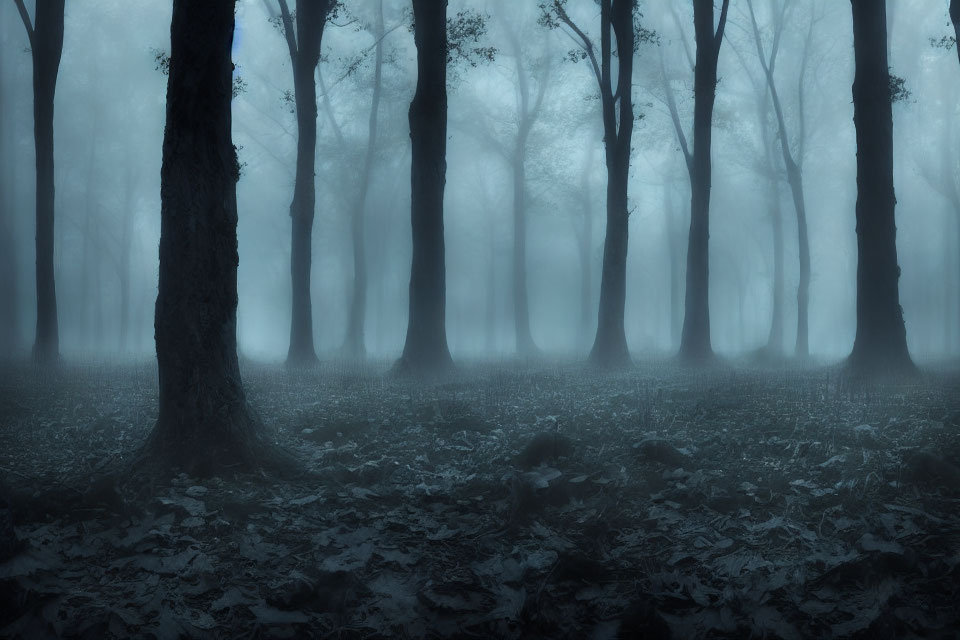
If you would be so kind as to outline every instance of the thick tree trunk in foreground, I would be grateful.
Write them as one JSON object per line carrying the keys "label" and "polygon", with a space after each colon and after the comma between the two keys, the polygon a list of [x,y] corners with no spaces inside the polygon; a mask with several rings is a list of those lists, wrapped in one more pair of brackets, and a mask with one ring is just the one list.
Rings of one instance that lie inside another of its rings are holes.
{"label": "thick tree trunk in foreground", "polygon": [[174,0],[171,33],[171,55],[161,177],[161,224],[159,284],[155,313],[155,331],[159,379],[159,418],[145,448],[146,459],[158,458],[191,474],[206,474],[235,464],[239,469],[256,467],[266,445],[259,435],[259,424],[246,403],[237,360],[236,328],[238,251],[236,188],[238,165],[231,137],[232,46],[234,27],[234,0]]}
{"label": "thick tree trunk in foreground", "polygon": [[628,207],[628,184],[633,122],[632,85],[633,55],[619,55],[616,96],[613,87],[611,61],[613,48],[610,33],[612,27],[616,41],[616,50],[623,52],[633,52],[635,39],[633,24],[634,1],[630,0],[602,0],[601,5],[601,53],[600,84],[604,131],[606,167],[608,172],[606,229],[602,265],[600,294],[596,337],[590,355],[590,360],[596,364],[611,367],[624,366],[630,363],[624,325],[629,212]]}
{"label": "thick tree trunk in foreground", "polygon": [[713,0],[693,0],[696,48],[693,150],[688,160],[691,186],[691,218],[688,245],[684,320],[681,338],[680,359],[690,363],[703,363],[712,360],[713,352],[711,343],[709,305],[709,214],[712,179],[711,147],[712,143],[712,118],[716,94],[718,58],[727,14],[728,0],[723,1],[718,27],[714,31],[714,13]]}
{"label": "thick tree trunk in foreground", "polygon": [[443,198],[445,184],[447,115],[446,75],[447,45],[446,18],[447,0],[413,0],[418,71],[417,88],[408,113],[412,151],[411,174],[411,213],[413,248],[409,294],[409,317],[404,350],[395,368],[398,372],[433,373],[449,369],[453,365],[447,344],[445,320],[445,260]]}
{"label": "thick tree trunk in foreground", "polygon": [[849,361],[850,368],[860,373],[881,374],[908,372],[914,369],[907,347],[905,326],[899,299],[898,283],[900,271],[897,261],[893,167],[893,126],[886,41],[887,33],[884,5],[873,0],[852,0],[855,64],[856,72],[853,86],[854,120],[856,128],[858,193],[856,207],[858,257],[857,280],[857,326],[855,342]]}
{"label": "thick tree trunk in foreground", "polygon": [[315,69],[319,61],[322,36],[329,8],[329,0],[298,1],[295,26],[285,0],[280,0],[281,15],[292,65],[298,133],[296,174],[293,199],[290,206],[291,226],[291,278],[292,294],[291,327],[287,363],[295,366],[310,365],[317,361],[314,344],[311,294],[312,238],[316,198],[314,177],[317,134],[317,117]]}
{"label": "thick tree trunk in foreground", "polygon": [[351,301],[344,350],[347,355],[357,358],[362,358],[366,356],[365,335],[365,325],[367,302],[367,267],[365,233],[365,207],[375,159],[378,127],[378,116],[381,93],[382,77],[384,25],[383,18],[383,4],[381,0],[378,10],[374,35],[376,39],[373,86],[368,124],[368,139],[357,199],[354,205],[351,221],[351,235],[353,251],[353,283]]}
{"label": "thick tree trunk in foreground", "polygon": [[55,91],[63,44],[64,26],[64,0],[46,0],[37,2],[35,18],[32,27],[22,0],[17,0],[17,6],[27,32],[32,52],[34,105],[34,133],[36,153],[36,267],[37,313],[36,336],[32,354],[38,362],[55,362],[59,357],[59,333],[54,268],[54,207],[55,197],[54,174],[54,139],[53,135]]}

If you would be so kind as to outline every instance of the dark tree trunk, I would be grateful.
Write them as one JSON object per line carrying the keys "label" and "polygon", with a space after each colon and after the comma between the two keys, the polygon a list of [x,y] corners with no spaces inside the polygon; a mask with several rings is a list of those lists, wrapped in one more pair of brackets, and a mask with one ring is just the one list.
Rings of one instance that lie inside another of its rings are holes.
{"label": "dark tree trunk", "polygon": [[413,0],[418,71],[417,88],[408,113],[412,151],[411,172],[411,214],[413,247],[409,297],[409,317],[404,350],[395,368],[399,372],[434,373],[453,367],[447,343],[445,320],[445,258],[443,204],[446,164],[447,101],[446,86],[447,43],[446,20],[447,0]]}
{"label": "dark tree trunk", "polygon": [[260,435],[259,423],[247,405],[238,366],[236,332],[238,250],[236,188],[238,164],[231,137],[232,46],[234,27],[234,0],[174,0],[171,31],[171,54],[161,176],[161,224],[159,285],[155,313],[155,332],[159,379],[159,417],[144,451],[146,461],[159,459],[190,474],[207,474],[226,467],[256,468],[268,444]]}
{"label": "dark tree trunk", "polygon": [[710,330],[709,297],[709,214],[712,179],[711,147],[712,141],[712,118],[716,94],[718,58],[726,19],[728,0],[723,1],[719,24],[715,32],[713,0],[693,0],[696,47],[693,149],[688,162],[691,186],[691,218],[688,245],[684,320],[681,338],[680,358],[686,362],[703,363],[713,359]]}
{"label": "dark tree trunk", "polygon": [[958,55],[958,60],[960,60],[960,0],[951,0],[949,11],[955,32],[955,39],[956,41],[955,48]]}
{"label": "dark tree trunk", "polygon": [[772,313],[771,322],[766,349],[768,355],[774,358],[779,358],[783,355],[784,325],[784,297],[785,287],[784,264],[783,222],[779,186],[779,180],[774,174],[769,177],[769,191],[774,270],[772,297]]}
{"label": "dark tree trunk", "polygon": [[848,363],[855,372],[876,374],[907,372],[914,369],[907,347],[905,326],[899,299],[898,283],[900,271],[897,261],[893,167],[893,127],[887,51],[887,35],[885,5],[874,0],[851,0],[853,18],[855,73],[853,88],[854,118],[856,129],[858,194],[856,208],[858,257],[857,280],[857,326],[855,343]]}
{"label": "dark tree trunk", "polygon": [[288,365],[301,366],[314,364],[317,360],[314,344],[311,294],[312,238],[316,199],[314,176],[317,134],[317,118],[315,70],[319,61],[322,36],[329,8],[329,0],[297,1],[296,26],[284,0],[280,0],[281,14],[292,66],[298,131],[296,173],[293,199],[290,206],[291,226],[291,272],[292,300],[290,341],[287,359]]}
{"label": "dark tree trunk", "polygon": [[809,330],[808,326],[809,308],[809,289],[811,268],[809,243],[807,226],[802,172],[796,163],[790,162],[787,166],[787,176],[790,187],[797,219],[798,235],[799,267],[799,276],[797,294],[797,331],[795,349],[795,356],[800,359],[806,359],[809,355]]}
{"label": "dark tree trunk", "polygon": [[353,266],[354,272],[351,302],[344,348],[346,354],[356,358],[362,358],[366,356],[365,335],[365,322],[367,302],[367,269],[365,235],[365,208],[375,157],[378,126],[378,114],[381,95],[384,27],[383,18],[383,4],[381,0],[378,9],[374,36],[376,40],[373,87],[371,101],[371,109],[368,122],[368,140],[356,203],[354,205],[351,221],[351,233],[353,252]]}
{"label": "dark tree trunk", "polygon": [[[14,240],[14,228],[12,209],[13,198],[11,193],[14,182],[9,177],[13,163],[7,162],[0,167],[0,357],[5,357],[13,354],[17,346],[19,329],[18,322],[18,307],[16,244]],[[9,138],[6,132],[6,122],[4,118],[6,107],[5,99],[8,94],[7,88],[2,85],[4,78],[0,75],[0,159],[6,154]]]}
{"label": "dark tree trunk", "polygon": [[[629,213],[627,196],[633,122],[632,87],[633,54],[618,56],[618,71],[616,95],[614,94],[611,68],[612,46],[610,31],[614,32],[617,51],[634,52],[633,0],[601,0],[601,59],[600,82],[605,144],[605,156],[608,175],[606,228],[602,266],[600,295],[596,337],[590,355],[590,361],[603,366],[613,367],[629,365],[630,357],[626,341],[624,324]],[[619,99],[619,115],[616,107]]]}
{"label": "dark tree trunk", "polygon": [[578,253],[581,270],[580,287],[580,343],[585,348],[589,347],[590,334],[592,321],[593,276],[592,271],[593,263],[592,259],[593,243],[593,215],[589,176],[592,165],[593,155],[592,151],[585,154],[584,164],[581,171],[580,190],[582,213],[582,228],[578,236]]}
{"label": "dark tree trunk", "polygon": [[682,320],[681,285],[682,275],[682,231],[678,228],[670,184],[664,184],[664,208],[666,221],[667,244],[669,259],[670,312],[669,319],[671,348],[679,348]]}
{"label": "dark tree trunk", "polygon": [[18,0],[17,6],[27,31],[32,51],[33,68],[34,116],[34,131],[36,154],[36,263],[37,321],[33,357],[40,362],[56,362],[59,357],[59,333],[54,268],[54,207],[55,197],[54,174],[54,141],[53,134],[55,90],[62,50],[64,30],[64,0],[49,0],[37,2],[34,22],[32,27],[22,0]]}
{"label": "dark tree trunk", "polygon": [[527,251],[526,247],[527,231],[525,193],[525,173],[526,147],[530,124],[524,117],[519,130],[512,164],[513,176],[513,254],[512,258],[515,343],[516,352],[523,357],[535,354],[538,350],[532,336],[530,325],[527,277]]}

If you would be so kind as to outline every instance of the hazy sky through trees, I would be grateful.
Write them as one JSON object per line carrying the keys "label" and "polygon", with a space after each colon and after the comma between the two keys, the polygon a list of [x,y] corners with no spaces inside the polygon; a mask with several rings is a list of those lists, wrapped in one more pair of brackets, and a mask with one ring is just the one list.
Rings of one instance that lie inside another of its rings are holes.
{"label": "hazy sky through trees", "polygon": [[[531,333],[536,346],[549,353],[586,355],[581,318],[580,248],[585,196],[592,212],[591,321],[595,323],[601,271],[606,185],[597,84],[588,63],[565,60],[574,43],[561,32],[539,26],[537,1],[451,0],[448,17],[469,8],[491,16],[480,44],[501,51],[493,63],[452,62],[448,72],[448,128],[445,203],[448,341],[453,358],[512,355],[516,344],[512,311],[513,179],[509,156],[517,132],[518,74],[507,26],[518,31],[533,93],[546,81],[542,107],[529,132],[526,156],[527,282]],[[54,261],[62,354],[152,354],[159,239],[159,179],[167,78],[158,69],[158,53],[169,53],[170,4],[86,0],[67,3],[55,112],[56,227]],[[921,362],[960,352],[960,76],[956,52],[932,45],[953,32],[945,2],[897,0],[888,11],[890,67],[910,94],[893,105],[900,292],[911,353]],[[806,33],[815,19],[804,79],[803,183],[810,242],[809,351],[814,358],[840,358],[850,353],[855,331],[856,153],[852,103],[853,47],[850,3],[827,0],[792,1],[774,70],[788,131],[798,145],[798,82]],[[243,88],[233,102],[233,140],[240,149],[238,342],[242,356],[278,361],[286,357],[290,335],[290,204],[295,176],[297,135],[289,51],[261,0],[239,1],[233,55]],[[710,225],[710,315],[713,349],[720,354],[746,353],[765,346],[770,330],[774,268],[768,184],[755,84],[746,71],[762,79],[747,4],[732,0],[719,63],[713,130],[713,168]],[[677,21],[664,2],[641,1],[644,26],[657,31],[664,64],[655,43],[638,46],[633,71],[634,128],[630,183],[625,332],[632,356],[671,355],[678,347],[671,317],[670,233],[689,228],[689,183],[664,93],[664,72],[691,141],[693,73],[683,46],[695,46],[690,3],[676,3]],[[315,345],[320,358],[329,357],[344,344],[352,291],[351,217],[366,152],[378,2],[354,2],[325,30],[317,80],[316,218],[313,235],[312,301]],[[407,113],[417,78],[409,1],[384,0],[383,75],[375,158],[365,203],[367,271],[366,350],[373,357],[396,358],[404,345],[410,271],[410,143]],[[27,352],[36,326],[33,109],[29,44],[13,2],[0,3],[0,198],[15,260],[18,349]],[[791,353],[796,333],[799,266],[796,221],[779,150],[776,146],[784,237],[784,344]],[[570,0],[567,11],[599,41],[597,11],[592,1]],[[129,250],[129,331],[120,340],[124,249]],[[760,33],[770,47],[774,3],[754,2]],[[537,73],[535,64],[551,65],[549,74]]]}

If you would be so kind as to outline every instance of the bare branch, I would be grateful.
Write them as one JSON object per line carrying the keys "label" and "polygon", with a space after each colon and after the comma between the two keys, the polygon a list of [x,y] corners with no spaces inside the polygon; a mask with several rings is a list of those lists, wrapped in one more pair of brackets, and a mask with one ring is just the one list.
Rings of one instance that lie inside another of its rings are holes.
{"label": "bare branch", "polygon": [[35,46],[34,31],[29,15],[25,6],[23,0],[14,0],[27,34],[31,50],[32,52]]}
{"label": "bare branch", "polygon": [[662,50],[661,48],[660,53],[660,60],[661,76],[669,110],[677,138],[684,156],[684,159],[689,170],[692,166],[692,158],[680,118],[672,88],[669,80],[666,74]]}
{"label": "bare branch", "polygon": [[729,4],[729,0],[723,0],[720,16],[717,29],[715,35],[714,43],[715,51],[719,51],[722,41],[728,13]]}
{"label": "bare branch", "polygon": [[288,7],[286,0],[277,0],[280,10],[284,30],[284,34],[288,47],[291,60],[296,65],[298,58],[298,48],[295,35],[293,22]]}

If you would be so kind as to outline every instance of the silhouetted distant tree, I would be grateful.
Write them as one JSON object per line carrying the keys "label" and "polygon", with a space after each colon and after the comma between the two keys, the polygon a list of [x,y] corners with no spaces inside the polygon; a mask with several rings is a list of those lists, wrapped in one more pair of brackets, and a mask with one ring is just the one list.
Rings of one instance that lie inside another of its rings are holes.
{"label": "silhouetted distant tree", "polygon": [[[635,22],[636,4],[635,0],[600,0],[600,45],[599,58],[593,41],[571,18],[566,9],[567,0],[553,0],[541,4],[541,23],[550,28],[564,28],[580,48],[570,53],[572,58],[589,60],[598,84],[600,94],[608,177],[607,192],[607,222],[603,257],[597,331],[590,355],[590,361],[603,366],[623,366],[630,363],[624,325],[629,218],[628,199],[628,181],[634,117],[632,94],[633,56],[638,42],[652,38],[650,31],[642,30],[638,38]],[[612,60],[616,56],[618,63],[616,84],[613,79]]]}
{"label": "silhouetted distant tree", "polygon": [[144,449],[145,460],[159,460],[193,474],[205,474],[224,467],[240,469],[258,466],[269,446],[260,434],[259,423],[246,402],[238,365],[236,335],[238,248],[236,186],[240,171],[231,136],[232,60],[235,0],[174,0],[171,30],[171,46],[161,178],[161,223],[159,283],[155,314],[155,331],[159,381],[159,417]]}
{"label": "silhouetted distant tree", "polygon": [[[0,357],[11,355],[17,347],[19,329],[18,320],[19,307],[17,289],[17,257],[12,210],[11,188],[13,184],[10,175],[13,162],[6,162],[0,169]],[[5,86],[0,86],[0,158],[7,150],[9,141],[3,115],[6,108],[5,99],[9,94]],[[0,85],[4,79],[0,76]]]}
{"label": "silhouetted distant tree", "polygon": [[354,267],[351,300],[343,352],[351,357],[362,358],[366,355],[365,334],[365,324],[367,304],[367,266],[365,232],[366,203],[376,157],[379,114],[382,86],[385,30],[383,12],[383,0],[379,0],[374,29],[374,70],[371,89],[371,100],[367,131],[367,138],[357,195],[351,211],[351,235]]}
{"label": "silhouetted distant tree", "polygon": [[854,120],[856,128],[858,193],[856,207],[858,260],[857,273],[857,308],[856,338],[848,364],[856,373],[879,374],[912,371],[914,367],[907,349],[906,334],[898,288],[900,269],[897,259],[893,170],[893,132],[891,78],[888,65],[885,0],[851,0],[853,20],[855,75],[853,86]]}
{"label": "silhouetted distant tree", "polygon": [[718,60],[726,22],[729,0],[723,0],[718,23],[715,29],[713,0],[693,0],[696,53],[695,63],[693,149],[685,152],[691,184],[691,218],[688,245],[684,321],[681,335],[680,358],[686,362],[701,363],[713,358],[710,330],[709,299],[709,219],[712,178],[711,148],[712,140],[712,120],[716,93]]}
{"label": "silhouetted distant tree", "polygon": [[[286,40],[293,73],[295,109],[298,133],[296,169],[293,199],[290,206],[291,226],[291,276],[292,296],[291,325],[287,364],[298,366],[314,364],[317,359],[314,344],[311,294],[312,236],[316,205],[315,166],[317,135],[317,99],[315,71],[320,59],[322,37],[329,15],[337,4],[335,0],[297,0],[296,13],[291,13],[286,0],[277,0],[280,15],[277,23]],[[272,15],[272,6],[265,2]]]}
{"label": "silhouetted distant tree", "polygon": [[54,266],[54,208],[55,196],[54,173],[54,102],[57,79],[63,44],[64,28],[64,0],[38,0],[32,25],[23,0],[14,0],[27,33],[33,61],[34,129],[36,155],[36,263],[37,321],[33,355],[39,362],[55,362],[59,356],[59,338]]}
{"label": "silhouetted distant tree", "polygon": [[799,72],[797,101],[798,105],[798,132],[796,150],[791,144],[777,86],[774,75],[781,36],[786,22],[785,16],[789,2],[784,2],[774,9],[774,37],[769,54],[765,53],[752,1],[747,1],[757,54],[763,69],[776,119],[779,144],[788,182],[793,200],[797,220],[799,255],[799,280],[797,294],[797,330],[795,352],[797,358],[803,359],[809,356],[809,313],[810,253],[803,182],[803,169],[805,134],[804,96],[806,72],[813,32],[814,21],[812,15],[807,32]]}

